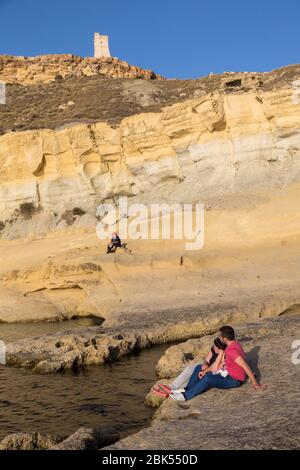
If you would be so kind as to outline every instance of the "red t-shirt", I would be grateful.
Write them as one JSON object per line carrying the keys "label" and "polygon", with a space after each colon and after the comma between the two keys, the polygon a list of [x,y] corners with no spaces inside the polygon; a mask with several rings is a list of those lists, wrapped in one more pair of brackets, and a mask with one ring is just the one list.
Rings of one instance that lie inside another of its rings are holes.
{"label": "red t-shirt", "polygon": [[244,360],[246,356],[241,344],[237,341],[233,341],[231,344],[226,347],[225,352],[225,364],[227,369],[230,376],[235,379],[241,381],[245,381],[246,375],[244,369],[235,362],[235,361],[240,355]]}

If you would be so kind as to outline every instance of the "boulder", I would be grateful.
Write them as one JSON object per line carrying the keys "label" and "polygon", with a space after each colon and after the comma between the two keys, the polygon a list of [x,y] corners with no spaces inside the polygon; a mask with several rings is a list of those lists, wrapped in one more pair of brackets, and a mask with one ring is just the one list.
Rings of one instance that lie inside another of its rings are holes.
{"label": "boulder", "polygon": [[49,450],[96,450],[104,446],[109,445],[115,442],[119,439],[119,436],[114,429],[98,429],[89,428],[81,427],[76,432],[61,442],[51,447]]}
{"label": "boulder", "polygon": [[43,450],[48,449],[58,444],[61,440],[61,438],[53,434],[43,434],[36,432],[27,433],[23,432],[18,433],[14,433],[7,436],[0,442],[0,450]]}

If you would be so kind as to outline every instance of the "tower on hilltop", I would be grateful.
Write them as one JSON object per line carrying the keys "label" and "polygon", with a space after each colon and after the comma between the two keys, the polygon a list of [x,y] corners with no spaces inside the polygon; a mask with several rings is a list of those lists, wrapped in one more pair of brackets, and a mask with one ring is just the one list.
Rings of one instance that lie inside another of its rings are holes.
{"label": "tower on hilltop", "polygon": [[108,35],[100,35],[97,31],[94,35],[94,56],[95,58],[106,57],[111,57],[109,49],[108,39]]}

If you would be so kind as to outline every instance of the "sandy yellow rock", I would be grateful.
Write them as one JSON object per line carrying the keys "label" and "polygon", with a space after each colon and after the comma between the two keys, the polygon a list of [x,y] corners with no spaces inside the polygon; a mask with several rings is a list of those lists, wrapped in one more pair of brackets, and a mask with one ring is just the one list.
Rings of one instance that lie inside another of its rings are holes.
{"label": "sandy yellow rock", "polygon": [[37,83],[45,83],[50,82],[60,77],[87,77],[100,74],[115,78],[145,78],[149,79],[156,78],[160,79],[161,77],[150,70],[145,70],[139,67],[130,65],[126,62],[113,57],[109,58],[85,58],[68,54],[51,54],[33,57],[13,56],[0,55],[0,79],[8,83],[20,83],[24,85],[29,85]]}

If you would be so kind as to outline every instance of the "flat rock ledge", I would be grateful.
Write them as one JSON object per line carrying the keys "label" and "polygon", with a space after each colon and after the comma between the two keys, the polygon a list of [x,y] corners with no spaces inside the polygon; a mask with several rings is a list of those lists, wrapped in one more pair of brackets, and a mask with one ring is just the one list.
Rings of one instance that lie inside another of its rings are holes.
{"label": "flat rock ledge", "polygon": [[[117,361],[122,357],[156,345],[186,340],[192,338],[197,338],[216,332],[221,325],[226,323],[237,324],[254,319],[276,316],[300,303],[296,298],[279,302],[277,301],[252,303],[248,300],[242,304],[236,305],[208,306],[201,311],[190,311],[181,316],[182,320],[175,323],[163,323],[153,328],[153,324],[119,328],[90,327],[82,330],[71,330],[17,341],[6,346],[6,362],[8,366],[27,367],[41,373],[49,373],[58,372],[64,369],[76,368],[87,365],[97,365]],[[159,369],[162,365],[158,365],[158,373],[161,377]]]}
{"label": "flat rock ledge", "polygon": [[[247,353],[247,357],[259,380],[267,386],[265,390],[255,391],[248,382],[238,389],[224,391],[213,389],[195,398],[187,403],[180,404],[168,399],[157,399],[150,393],[146,398],[147,405],[158,407],[153,417],[150,427],[127,437],[103,449],[107,450],[120,449],[192,449],[230,450],[239,449],[297,449],[300,445],[300,421],[298,405],[300,401],[299,381],[300,377],[300,365],[291,359],[295,351],[293,342],[300,339],[300,307],[297,314],[293,311],[276,318],[259,320],[236,326],[237,334]],[[197,352],[196,339],[169,348],[157,364],[157,371],[161,378],[166,383],[189,363],[202,360],[205,344],[210,344],[212,337],[197,339],[199,347]]]}

